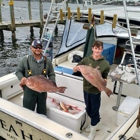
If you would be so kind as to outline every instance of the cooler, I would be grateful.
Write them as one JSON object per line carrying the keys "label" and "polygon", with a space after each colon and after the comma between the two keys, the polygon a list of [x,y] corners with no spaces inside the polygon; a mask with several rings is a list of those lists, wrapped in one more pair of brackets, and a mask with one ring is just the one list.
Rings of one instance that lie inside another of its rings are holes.
{"label": "cooler", "polygon": [[54,69],[55,72],[58,73],[64,73],[72,75],[73,74],[73,70],[69,68],[67,68],[60,66],[56,66]]}
{"label": "cooler", "polygon": [[73,70],[69,68],[67,68],[60,66],[58,66],[54,68],[56,76],[56,80],[57,86],[65,86],[68,88],[65,91],[65,93],[63,95],[67,97],[69,97],[76,100],[84,102],[83,93],[83,78],[81,77],[75,76],[71,74],[73,74]]}
{"label": "cooler", "polygon": [[140,106],[140,99],[135,98],[128,96],[127,96],[122,103],[119,108],[117,114],[117,123],[116,121],[117,126],[118,126],[124,122],[125,121],[126,121],[129,116],[135,109],[139,104]]}
{"label": "cooler", "polygon": [[110,64],[110,65],[114,63],[113,62],[115,57],[115,45],[111,44],[103,43],[103,50],[102,54],[105,58]]}
{"label": "cooler", "polygon": [[74,77],[71,73],[71,70],[66,69],[62,67],[59,67],[55,68],[57,86],[65,86],[68,88],[64,91],[66,92],[61,94],[59,93],[48,93],[48,97],[56,100],[59,102],[61,101],[62,102],[67,105],[71,105],[80,109],[80,112],[79,112],[75,114],[71,114],[62,110],[59,110],[58,108],[48,105],[48,101],[47,104],[47,117],[56,122],[73,130],[77,132],[79,132],[84,128],[87,126],[86,117],[85,104],[83,101],[83,82],[82,78],[75,76]]}
{"label": "cooler", "polygon": [[77,132],[80,132],[83,127],[84,129],[83,125],[84,127],[86,119],[86,114],[85,107],[84,103],[71,99],[68,98],[57,94],[55,93],[50,93],[49,92],[48,97],[50,97],[59,101],[63,102],[63,103],[68,105],[68,104],[72,105],[76,107],[77,106],[81,111],[79,113],[75,114],[71,114],[67,112],[65,112],[54,107],[50,106],[49,107],[47,103],[47,117],[56,122],[73,130]]}

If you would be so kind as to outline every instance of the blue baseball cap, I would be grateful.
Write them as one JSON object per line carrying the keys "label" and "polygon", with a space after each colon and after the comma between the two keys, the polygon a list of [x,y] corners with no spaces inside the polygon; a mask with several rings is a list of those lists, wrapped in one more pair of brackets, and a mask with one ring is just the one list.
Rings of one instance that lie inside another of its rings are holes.
{"label": "blue baseball cap", "polygon": [[43,47],[42,42],[42,41],[38,39],[37,41],[37,39],[32,42],[32,47],[37,48],[35,47],[39,46]]}

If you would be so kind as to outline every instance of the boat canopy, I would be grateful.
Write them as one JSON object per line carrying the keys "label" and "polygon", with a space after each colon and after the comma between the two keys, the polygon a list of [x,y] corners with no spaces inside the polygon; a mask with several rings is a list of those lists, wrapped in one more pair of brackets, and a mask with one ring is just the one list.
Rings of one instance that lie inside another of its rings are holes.
{"label": "boat canopy", "polygon": [[84,57],[85,57],[90,54],[91,54],[92,51],[91,50],[92,44],[96,38],[101,37],[117,37],[128,38],[128,31],[119,25],[116,26],[116,28],[112,28],[112,24],[107,22],[106,22],[103,24],[94,25],[96,26],[94,27],[89,28],[91,29],[85,30],[83,28],[84,23],[76,22],[75,23],[74,19],[70,19],[72,20],[66,20],[66,23],[63,34],[61,45],[57,54],[55,57],[55,58],[71,50],[84,43],[85,43],[84,52]]}
{"label": "boat canopy", "polygon": [[100,24],[95,26],[95,32],[96,30],[95,35],[98,37],[117,37],[128,38],[129,36],[127,29],[126,29],[122,27],[117,23],[117,24],[115,28],[112,28],[112,23],[105,22],[104,24]]}
{"label": "boat canopy", "polygon": [[57,54],[55,57],[60,56],[60,55],[65,53],[84,43],[85,43],[86,38],[87,30],[84,30],[83,27],[84,23],[79,22],[75,22],[74,19],[68,20],[67,18],[63,34],[61,45]]}

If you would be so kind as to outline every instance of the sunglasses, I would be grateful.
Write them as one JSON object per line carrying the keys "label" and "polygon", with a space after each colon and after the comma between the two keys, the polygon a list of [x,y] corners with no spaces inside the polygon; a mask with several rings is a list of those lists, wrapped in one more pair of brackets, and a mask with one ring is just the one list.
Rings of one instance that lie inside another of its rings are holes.
{"label": "sunglasses", "polygon": [[31,46],[35,49],[42,49],[42,46],[38,46],[40,45],[36,46]]}

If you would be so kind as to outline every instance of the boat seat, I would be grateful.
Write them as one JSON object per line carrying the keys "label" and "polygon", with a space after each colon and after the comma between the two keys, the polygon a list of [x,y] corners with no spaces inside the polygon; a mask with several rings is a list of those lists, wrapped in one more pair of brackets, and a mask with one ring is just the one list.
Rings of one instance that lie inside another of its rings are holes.
{"label": "boat seat", "polygon": [[[77,63],[80,62],[83,57],[83,52],[82,51],[74,51],[72,52],[68,55],[68,60],[70,63]],[[74,56],[77,56],[77,58],[79,58],[79,60],[77,59],[77,61],[76,60],[74,60]],[[80,56],[78,57],[78,56]],[[81,58],[81,59],[80,58]]]}
{"label": "boat seat", "polygon": [[70,54],[65,54],[57,58],[56,58],[55,62],[57,66],[65,67],[68,68],[73,69],[73,67],[75,67],[78,63],[79,62],[73,61],[73,56],[76,55],[80,57],[81,59],[83,56],[83,52],[81,51],[76,51],[78,50],[68,53]]}

